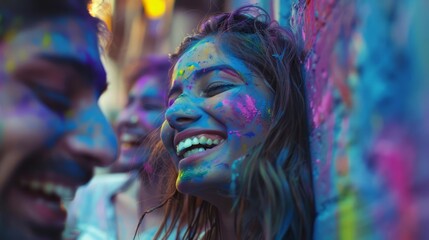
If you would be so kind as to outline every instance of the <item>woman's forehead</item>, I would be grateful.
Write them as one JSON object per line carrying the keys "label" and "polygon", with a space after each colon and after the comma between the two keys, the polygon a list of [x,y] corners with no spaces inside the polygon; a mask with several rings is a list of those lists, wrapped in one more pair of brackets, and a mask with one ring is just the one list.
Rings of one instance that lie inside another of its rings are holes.
{"label": "woman's forehead", "polygon": [[221,45],[219,44],[223,44],[219,41],[216,41],[216,38],[212,37],[207,37],[194,45],[181,56],[174,68],[172,79],[173,81],[178,80],[184,80],[192,78],[196,74],[200,72],[217,66],[221,66],[220,68],[228,67],[243,75],[248,75],[250,72],[246,66],[244,62],[234,57],[229,53],[224,51]]}
{"label": "woman's forehead", "polygon": [[180,58],[175,66],[174,71],[184,71],[188,70],[188,73],[196,68],[201,67],[205,67],[216,63],[222,61],[221,56],[223,54],[216,45],[217,44],[213,38],[205,38],[197,43],[184,53]]}

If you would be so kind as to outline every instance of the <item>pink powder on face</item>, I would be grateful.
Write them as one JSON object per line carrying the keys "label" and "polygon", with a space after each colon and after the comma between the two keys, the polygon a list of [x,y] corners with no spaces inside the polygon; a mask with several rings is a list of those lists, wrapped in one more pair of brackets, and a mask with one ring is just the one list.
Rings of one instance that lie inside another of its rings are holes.
{"label": "pink powder on face", "polygon": [[[232,111],[232,115],[233,113],[232,119],[236,119],[240,121],[239,125],[242,129],[247,125],[255,121],[258,125],[263,126],[267,126],[271,118],[270,110],[266,105],[265,101],[257,101],[250,96],[246,94],[247,95],[238,95],[235,99],[229,100],[231,99],[225,99],[220,103],[222,107],[228,106]],[[260,105],[256,105],[257,102]]]}
{"label": "pink powder on face", "polygon": [[260,112],[258,110],[255,105],[255,100],[248,95],[246,95],[243,97],[239,96],[237,100],[232,102],[226,99],[222,101],[224,105],[237,105],[233,108],[235,109],[234,113],[236,116],[234,117],[240,118],[244,118],[244,122],[243,125],[251,123]]}

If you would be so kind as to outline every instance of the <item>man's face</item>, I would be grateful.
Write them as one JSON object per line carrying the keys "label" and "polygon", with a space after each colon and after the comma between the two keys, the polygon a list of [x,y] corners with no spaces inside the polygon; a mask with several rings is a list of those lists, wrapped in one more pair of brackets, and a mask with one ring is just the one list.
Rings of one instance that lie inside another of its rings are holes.
{"label": "man's face", "polygon": [[60,239],[66,217],[63,202],[71,200],[77,187],[88,182],[92,175],[94,166],[108,166],[117,156],[117,142],[112,129],[100,110],[97,101],[106,86],[105,73],[99,57],[96,33],[82,21],[74,18],[60,18],[40,22],[30,28],[15,32],[12,30],[5,42],[0,43],[0,221],[0,239]]}

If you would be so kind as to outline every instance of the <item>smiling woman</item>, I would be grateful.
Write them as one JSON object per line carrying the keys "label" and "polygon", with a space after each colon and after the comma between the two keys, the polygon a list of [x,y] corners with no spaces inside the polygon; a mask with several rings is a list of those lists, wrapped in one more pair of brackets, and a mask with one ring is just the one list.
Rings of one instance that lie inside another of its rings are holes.
{"label": "smiling woman", "polygon": [[177,167],[178,173],[174,178],[177,190],[167,207],[167,215],[157,237],[168,236],[176,228],[182,229],[179,238],[188,239],[311,239],[314,211],[310,164],[304,83],[301,74],[301,55],[293,34],[272,21],[267,13],[258,7],[249,6],[241,8],[233,12],[214,16],[203,23],[196,34],[185,39],[177,53],[172,56],[174,69],[171,74],[171,89],[169,95],[169,104],[161,135],[163,143]]}

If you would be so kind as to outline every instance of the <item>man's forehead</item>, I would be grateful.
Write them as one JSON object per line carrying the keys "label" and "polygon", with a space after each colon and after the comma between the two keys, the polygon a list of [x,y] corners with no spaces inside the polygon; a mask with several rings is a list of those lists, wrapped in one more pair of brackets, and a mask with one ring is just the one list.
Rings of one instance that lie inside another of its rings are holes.
{"label": "man's forehead", "polygon": [[50,56],[58,58],[71,59],[83,65],[91,65],[97,72],[104,71],[100,58],[97,36],[97,32],[82,19],[70,18],[58,18],[40,22],[30,28],[18,32],[5,43],[4,54],[6,58],[3,63],[5,71],[12,70],[18,65],[36,56]]}

